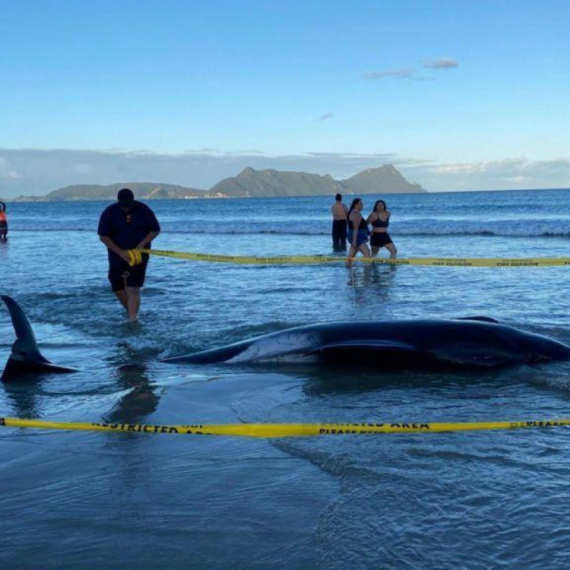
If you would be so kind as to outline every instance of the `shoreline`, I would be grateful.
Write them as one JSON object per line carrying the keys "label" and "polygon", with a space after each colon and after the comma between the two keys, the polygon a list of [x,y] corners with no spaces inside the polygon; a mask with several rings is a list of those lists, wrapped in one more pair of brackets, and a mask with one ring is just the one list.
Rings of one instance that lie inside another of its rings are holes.
{"label": "shoreline", "polygon": [[[556,188],[540,188],[506,189],[499,190],[495,189],[478,189],[462,191],[430,191],[426,190],[421,192],[380,192],[360,193],[359,195],[365,196],[380,195],[413,195],[440,194],[453,195],[457,194],[486,193],[521,192],[570,191],[570,187],[558,187]],[[240,196],[221,195],[213,196],[195,196],[158,198],[154,197],[137,197],[136,200],[157,202],[164,201],[215,200],[246,199],[271,199],[294,198],[309,198],[326,197],[330,195],[326,194],[302,194],[304,195]],[[0,201],[16,203],[32,203],[36,202],[49,203],[72,202],[99,202],[116,201],[115,196],[108,198],[85,198],[81,197],[66,199],[48,199],[47,195],[37,196],[22,196],[24,195],[13,198],[0,197]],[[344,196],[356,196],[358,193],[350,192],[345,192]]]}

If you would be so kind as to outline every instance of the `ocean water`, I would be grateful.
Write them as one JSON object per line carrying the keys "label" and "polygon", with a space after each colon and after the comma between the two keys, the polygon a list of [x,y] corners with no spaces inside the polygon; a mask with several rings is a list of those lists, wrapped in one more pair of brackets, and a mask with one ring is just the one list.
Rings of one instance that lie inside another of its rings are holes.
{"label": "ocean water", "polygon": [[[567,429],[258,440],[4,429],[0,433],[0,561],[14,569],[164,568],[411,569],[566,568],[570,558],[570,433]],[[152,258],[142,301],[141,326],[131,328],[108,286],[106,253],[95,232],[104,202],[8,203],[10,240],[0,246],[0,291],[17,299],[28,315],[43,353],[53,362],[81,368],[75,375],[47,376],[0,386],[0,416],[76,421],[113,421],[169,424],[192,423],[370,421],[401,422],[519,420],[570,417],[570,362],[485,372],[384,372],[351,367],[336,370],[304,365],[193,366],[159,363],[157,359],[202,350],[292,326],[338,320],[380,320],[483,315],[570,343],[569,268],[483,268],[299,266],[251,266],[202,263]],[[570,190],[385,196],[392,213],[390,232],[401,256],[500,257],[568,256],[570,251]],[[163,227],[155,248],[238,255],[331,254],[329,198],[165,201],[151,203]],[[14,336],[7,312],[0,307],[0,358],[7,359]],[[377,197],[364,196],[366,212]]]}

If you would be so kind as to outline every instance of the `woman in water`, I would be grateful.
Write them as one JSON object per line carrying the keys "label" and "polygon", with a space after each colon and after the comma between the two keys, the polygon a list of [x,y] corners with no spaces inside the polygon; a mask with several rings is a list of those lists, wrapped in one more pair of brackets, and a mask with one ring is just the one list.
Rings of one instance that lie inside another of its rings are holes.
{"label": "woman in water", "polygon": [[348,238],[350,239],[351,245],[348,254],[348,258],[354,258],[359,250],[365,257],[370,257],[370,251],[368,245],[367,245],[369,233],[368,226],[361,214],[361,210],[363,209],[363,204],[361,198],[354,198],[348,212]]}
{"label": "woman in water", "polygon": [[386,204],[382,199],[375,202],[373,210],[367,218],[367,223],[372,224],[372,234],[371,238],[372,256],[376,256],[380,248],[386,247],[390,253],[390,259],[396,259],[397,250],[387,230],[390,220],[391,212],[386,209]]}
{"label": "woman in water", "polygon": [[6,205],[0,201],[0,241],[7,241],[8,227],[6,214],[5,213],[6,209]]}

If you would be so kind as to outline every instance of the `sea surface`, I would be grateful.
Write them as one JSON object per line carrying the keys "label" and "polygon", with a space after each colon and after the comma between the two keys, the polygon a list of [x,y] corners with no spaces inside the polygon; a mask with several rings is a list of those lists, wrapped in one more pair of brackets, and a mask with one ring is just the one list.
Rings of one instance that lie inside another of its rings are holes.
{"label": "sea surface", "polygon": [[[0,428],[0,562],[11,569],[118,569],[412,569],[567,568],[570,562],[570,430],[563,428],[510,431],[266,439],[75,432]],[[386,372],[360,369],[355,361],[335,369],[298,364],[197,366],[160,363],[159,359],[214,347],[293,326],[341,320],[383,320],[483,315],[570,343],[569,268],[494,268],[378,266],[251,266],[192,262],[153,257],[143,295],[140,326],[131,327],[108,285],[106,252],[97,235],[97,222],[106,202],[8,203],[9,243],[0,245],[0,292],[13,296],[27,312],[44,355],[56,363],[81,368],[77,374],[46,376],[0,386],[0,416],[83,422],[106,421],[163,424],[277,422],[449,422],[570,418],[570,362],[483,372]],[[570,255],[570,190],[384,195],[392,214],[390,231],[401,257],[518,257]],[[165,201],[151,202],[163,229],[154,248],[235,255],[331,254],[330,198],[307,198]],[[14,335],[7,311],[0,307],[0,359],[7,359]],[[367,213],[377,196],[364,196]]]}

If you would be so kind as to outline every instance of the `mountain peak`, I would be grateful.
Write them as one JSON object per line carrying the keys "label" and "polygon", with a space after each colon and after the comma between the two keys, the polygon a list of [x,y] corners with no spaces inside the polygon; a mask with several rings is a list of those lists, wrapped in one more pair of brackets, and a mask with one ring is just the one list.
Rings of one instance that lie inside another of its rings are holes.
{"label": "mountain peak", "polygon": [[244,168],[237,176],[226,178],[210,189],[206,195],[213,197],[231,196],[240,197],[282,196],[332,195],[337,193],[354,194],[418,192],[426,192],[421,186],[409,183],[397,170],[393,165],[389,164],[378,167],[367,169],[352,177],[343,181],[336,180],[329,174],[323,176],[304,172],[280,171],[272,169],[255,170],[251,167]]}
{"label": "mountain peak", "polygon": [[425,192],[427,191],[418,184],[408,182],[396,168],[391,164],[387,164],[379,167],[369,168],[341,182],[356,194],[367,194],[374,193],[378,194],[389,193],[406,193]]}
{"label": "mountain peak", "polygon": [[194,198],[296,196],[326,195],[332,197],[337,193],[349,195],[353,194],[427,192],[420,185],[408,182],[393,165],[388,164],[374,168],[369,168],[345,180],[335,180],[329,173],[323,176],[304,172],[282,171],[271,169],[256,170],[251,167],[246,167],[236,176],[224,179],[206,192],[201,190],[171,184],[134,182],[128,183],[118,183],[105,186],[92,184],[76,185],[58,189],[43,197],[33,197],[34,200],[50,201],[61,200],[115,200],[118,190],[126,186],[133,190],[137,199],[167,199]]}

